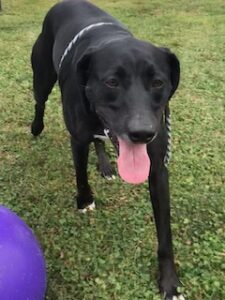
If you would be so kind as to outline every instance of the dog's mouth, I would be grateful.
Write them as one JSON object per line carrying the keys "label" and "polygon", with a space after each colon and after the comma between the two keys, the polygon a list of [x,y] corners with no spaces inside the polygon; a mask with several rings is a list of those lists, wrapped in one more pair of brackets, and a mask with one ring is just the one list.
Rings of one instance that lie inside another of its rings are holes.
{"label": "dog's mouth", "polygon": [[116,150],[118,156],[117,163],[118,170],[119,174],[123,180],[129,183],[134,184],[138,184],[142,183],[147,180],[150,170],[150,160],[147,151],[147,144],[141,143],[133,143],[130,141],[120,137],[116,135],[109,129],[104,130],[105,135],[109,138]]}

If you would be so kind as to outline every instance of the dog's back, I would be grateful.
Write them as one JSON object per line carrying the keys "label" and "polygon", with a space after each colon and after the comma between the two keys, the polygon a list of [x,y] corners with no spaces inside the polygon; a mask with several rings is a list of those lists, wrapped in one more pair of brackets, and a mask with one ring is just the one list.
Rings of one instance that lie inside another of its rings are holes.
{"label": "dog's back", "polygon": [[124,26],[120,22],[99,8],[88,2],[83,0],[66,0],[56,4],[56,5],[51,8],[47,14],[43,23],[42,33],[41,34],[45,40],[52,44],[53,56],[54,67],[56,72],[58,72],[58,68],[61,56],[62,56],[63,52],[73,38],[83,28],[95,23],[104,22],[112,22],[120,26]]}

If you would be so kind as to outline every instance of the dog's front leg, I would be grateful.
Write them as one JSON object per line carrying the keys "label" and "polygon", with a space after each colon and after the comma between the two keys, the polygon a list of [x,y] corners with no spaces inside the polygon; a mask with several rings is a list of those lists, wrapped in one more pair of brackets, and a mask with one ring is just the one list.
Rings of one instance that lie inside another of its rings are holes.
{"label": "dog's front leg", "polygon": [[183,299],[182,296],[177,293],[177,289],[179,282],[176,272],[174,262],[173,250],[172,243],[172,238],[170,220],[170,199],[169,194],[168,173],[167,169],[164,165],[162,161],[155,161],[153,158],[149,182],[150,192],[156,225],[158,241],[158,251],[159,271],[160,275],[159,280],[159,284],[160,290],[164,296],[166,300],[175,299]]}
{"label": "dog's front leg", "polygon": [[87,166],[88,161],[89,145],[88,143],[84,144],[77,143],[73,137],[71,137],[71,144],[76,175],[77,189],[77,208],[82,212],[87,212],[85,211],[94,209],[94,203],[92,194],[91,189],[88,183]]}

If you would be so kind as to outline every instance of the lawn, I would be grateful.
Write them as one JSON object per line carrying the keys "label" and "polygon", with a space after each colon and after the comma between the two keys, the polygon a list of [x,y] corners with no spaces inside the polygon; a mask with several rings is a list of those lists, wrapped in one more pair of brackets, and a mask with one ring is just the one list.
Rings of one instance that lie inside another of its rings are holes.
{"label": "lawn", "polygon": [[[96,197],[97,209],[93,214],[81,215],[76,212],[74,204],[74,175],[68,135],[63,122],[58,87],[55,87],[46,110],[45,129],[40,138],[34,139],[30,134],[30,125],[33,114],[32,79],[30,64],[31,47],[40,31],[43,18],[46,12],[57,1],[49,0],[3,0],[4,11],[0,15],[0,202],[18,213],[31,227],[40,241],[46,257],[48,276],[47,300],[116,300],[159,299],[156,279],[157,269],[155,228],[146,184],[136,187],[125,184],[118,178],[114,181],[106,182],[99,175],[96,169],[96,159],[92,148],[90,158],[90,181]],[[225,300],[225,117],[225,74],[224,59],[225,39],[225,4],[223,0],[167,0],[107,0],[93,1],[126,24],[137,37],[151,41],[158,45],[168,47],[178,55],[181,62],[182,75],[179,90],[171,102],[173,135],[173,156],[170,166],[170,180],[172,204],[172,224],[176,262],[183,285],[182,290],[188,299]],[[112,161],[115,157],[109,145],[108,149],[112,154]]]}

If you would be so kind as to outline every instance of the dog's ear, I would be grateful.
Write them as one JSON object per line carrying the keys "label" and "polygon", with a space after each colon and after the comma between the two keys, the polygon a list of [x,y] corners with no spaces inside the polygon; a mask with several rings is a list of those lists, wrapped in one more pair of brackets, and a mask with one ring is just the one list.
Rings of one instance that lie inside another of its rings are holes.
{"label": "dog's ear", "polygon": [[169,50],[171,49],[165,48],[159,48],[166,53],[169,65],[170,66],[171,76],[172,89],[169,98],[171,98],[175,92],[179,84],[180,78],[180,64],[178,59],[176,55]]}
{"label": "dog's ear", "polygon": [[86,85],[88,80],[90,71],[91,61],[93,54],[100,48],[96,47],[90,47],[86,49],[86,50],[77,61],[73,64],[75,68],[76,75],[81,85],[84,86]]}
{"label": "dog's ear", "polygon": [[75,65],[75,70],[77,78],[79,82],[82,86],[86,86],[88,79],[89,69],[91,57],[91,53],[90,52],[86,52],[79,60]]}
{"label": "dog's ear", "polygon": [[[63,63],[61,69],[59,73],[59,81],[61,85],[65,82],[68,77],[73,79],[74,80],[79,84],[77,85],[85,86],[88,79],[89,62],[91,58],[92,53],[94,53],[94,46],[93,48],[89,48],[84,51],[78,46],[74,52],[70,51]],[[79,52],[83,52],[80,55]]]}
{"label": "dog's ear", "polygon": [[87,112],[89,113],[94,111],[94,108],[93,103],[90,97],[88,97],[87,87],[88,85],[88,81],[90,77],[92,65],[92,60],[94,55],[101,47],[99,46],[97,47],[88,47],[78,60],[74,61],[73,65],[74,67],[77,84],[79,85],[81,93],[83,97],[83,105],[84,105]]}
{"label": "dog's ear", "polygon": [[83,99],[83,104],[82,104],[86,112],[86,113],[90,113],[93,110],[90,99],[89,100],[86,93],[87,83],[89,78],[90,72],[91,62],[92,56],[96,49],[92,48],[88,48],[81,56],[77,61],[74,61],[73,65],[75,73],[76,80],[79,87],[79,89]]}

